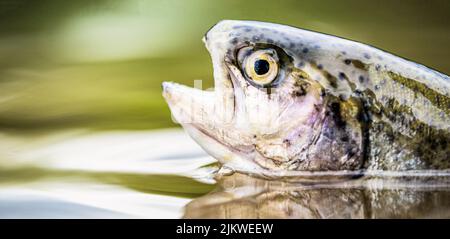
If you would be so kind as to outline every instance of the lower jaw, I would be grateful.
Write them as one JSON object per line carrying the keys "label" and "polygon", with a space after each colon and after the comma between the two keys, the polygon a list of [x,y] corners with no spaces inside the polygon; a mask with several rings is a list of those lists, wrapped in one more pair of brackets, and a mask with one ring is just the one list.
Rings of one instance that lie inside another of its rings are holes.
{"label": "lower jaw", "polygon": [[288,180],[300,181],[340,179],[346,180],[362,173],[361,171],[348,171],[344,170],[340,171],[306,171],[284,170],[275,170],[263,168],[263,167],[252,160],[247,158],[243,153],[226,146],[213,137],[194,126],[195,125],[183,125],[183,127],[194,140],[210,155],[219,161],[222,166],[232,170],[234,172],[247,174],[252,176],[270,179],[282,178]]}
{"label": "lower jaw", "polygon": [[207,153],[219,161],[222,166],[229,168],[236,172],[251,173],[259,173],[265,170],[261,166],[250,159],[248,159],[248,155],[253,153],[251,152],[244,152],[237,149],[231,147],[221,142],[213,136],[204,130],[197,126],[192,124],[187,124],[182,126],[188,133],[193,140],[197,142]]}

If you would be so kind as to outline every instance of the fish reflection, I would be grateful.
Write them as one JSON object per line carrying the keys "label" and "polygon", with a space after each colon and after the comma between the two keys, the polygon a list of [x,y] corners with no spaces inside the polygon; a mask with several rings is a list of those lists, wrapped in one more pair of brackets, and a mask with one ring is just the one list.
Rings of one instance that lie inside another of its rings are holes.
{"label": "fish reflection", "polygon": [[319,218],[450,218],[450,178],[392,178],[388,179],[370,178],[343,180],[336,182],[322,181],[317,183],[307,182],[288,182],[272,181],[239,174],[219,178],[217,188],[212,192],[192,201],[186,205],[184,218],[308,218],[312,219]]}

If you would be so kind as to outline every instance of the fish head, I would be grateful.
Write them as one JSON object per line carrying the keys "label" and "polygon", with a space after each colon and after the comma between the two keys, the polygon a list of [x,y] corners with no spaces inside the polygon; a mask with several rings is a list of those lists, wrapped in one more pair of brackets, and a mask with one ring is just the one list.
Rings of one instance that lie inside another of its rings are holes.
{"label": "fish head", "polygon": [[175,119],[206,151],[225,165],[238,171],[264,173],[269,175],[274,173],[283,174],[290,171],[307,170],[325,170],[354,169],[361,165],[361,133],[356,122],[356,127],[342,126],[343,116],[358,104],[342,105],[338,97],[332,97],[327,92],[330,85],[315,76],[323,76],[323,70],[314,62],[318,59],[332,62],[332,53],[322,49],[311,47],[313,43],[317,44],[317,33],[275,24],[249,21],[236,21],[226,20],[218,23],[205,34],[203,40],[211,56],[213,64],[215,89],[211,91],[191,88],[174,83],[163,83],[163,93]]}

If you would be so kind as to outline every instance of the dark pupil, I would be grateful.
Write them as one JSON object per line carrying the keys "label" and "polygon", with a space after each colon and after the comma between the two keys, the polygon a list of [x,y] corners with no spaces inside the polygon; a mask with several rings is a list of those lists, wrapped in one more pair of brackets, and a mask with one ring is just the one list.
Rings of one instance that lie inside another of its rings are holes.
{"label": "dark pupil", "polygon": [[269,66],[270,68],[269,62],[265,60],[260,60],[262,59],[255,61],[254,65],[254,69],[256,73],[256,74],[260,75],[264,75],[265,74],[269,71]]}

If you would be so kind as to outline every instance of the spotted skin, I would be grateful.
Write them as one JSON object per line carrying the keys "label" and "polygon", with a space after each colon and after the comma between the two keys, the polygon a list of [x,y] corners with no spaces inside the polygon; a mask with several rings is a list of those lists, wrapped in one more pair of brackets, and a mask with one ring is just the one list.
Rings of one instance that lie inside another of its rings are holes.
{"label": "spotted skin", "polygon": [[[245,161],[253,163],[241,171],[256,171],[268,174],[285,174],[292,171],[357,170],[395,170],[450,169],[450,95],[450,79],[446,75],[368,45],[337,37],[278,24],[249,21],[234,21],[226,20],[218,23],[206,33],[203,40],[210,53],[213,61],[217,103],[215,108],[220,107],[227,101],[232,101],[232,107],[223,107],[224,111],[232,113],[228,124],[197,124],[196,128],[206,133],[231,153],[211,153],[222,162],[236,168]],[[280,73],[272,85],[260,87],[244,76],[240,59],[241,51],[250,48],[250,52],[260,49],[274,49],[280,57]],[[265,113],[259,123],[249,123],[245,121],[266,108],[268,104],[277,112]],[[268,96],[264,100],[252,101],[252,97],[262,90]],[[230,95],[221,94],[226,88],[234,93]],[[277,120],[272,120],[272,114],[276,114]],[[186,129],[191,124],[183,124]]]}

